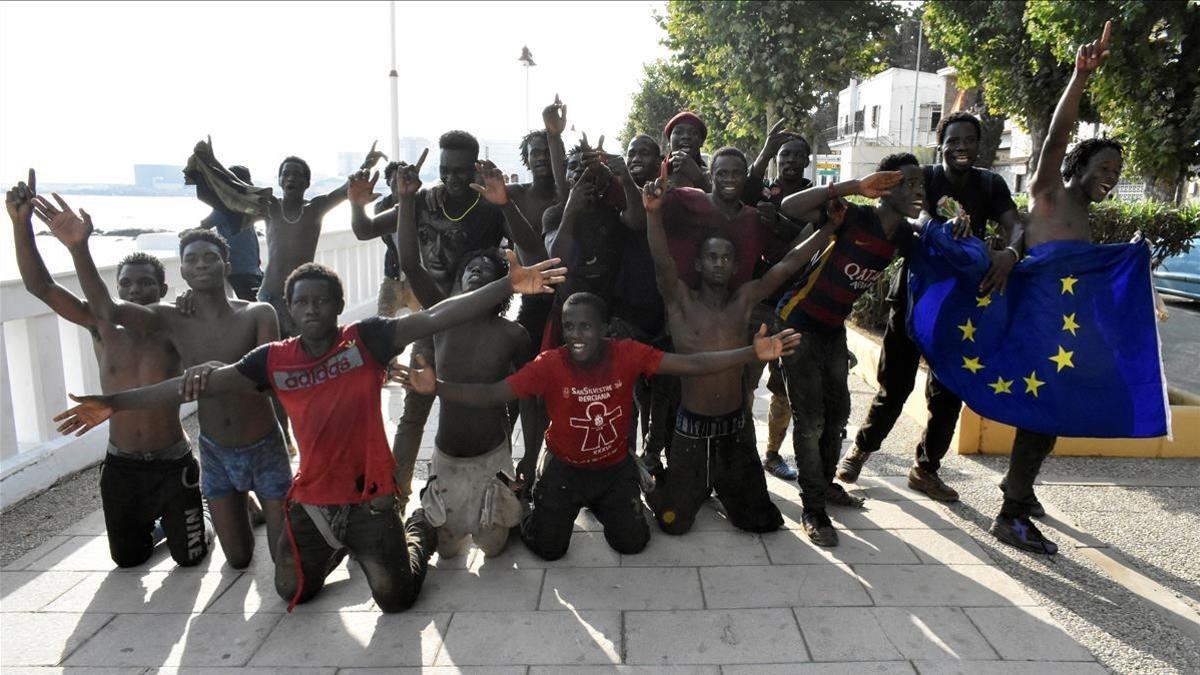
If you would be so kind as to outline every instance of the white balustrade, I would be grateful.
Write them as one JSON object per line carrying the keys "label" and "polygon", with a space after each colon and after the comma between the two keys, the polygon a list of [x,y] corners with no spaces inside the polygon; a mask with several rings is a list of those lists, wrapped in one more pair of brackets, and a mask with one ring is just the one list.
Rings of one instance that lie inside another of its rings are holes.
{"label": "white balustrade", "polygon": [[[66,393],[94,393],[99,391],[99,374],[90,336],[86,330],[61,320],[47,306],[27,292],[19,279],[0,282],[0,420],[0,509],[53,484],[56,480],[101,461],[107,441],[107,424],[79,438],[58,435],[51,417],[70,406]],[[346,309],[341,318],[344,323],[373,315],[385,248],[377,241],[359,242],[348,229],[323,231],[315,259],[336,269],[345,287]],[[170,299],[185,286],[180,276],[178,256],[176,250],[153,250],[166,266]],[[73,271],[54,275],[55,281],[83,297]],[[101,275],[112,290],[116,288],[116,265],[101,267]],[[194,403],[181,409],[183,415],[191,414],[195,408]],[[173,246],[173,240],[166,237],[166,246]]]}

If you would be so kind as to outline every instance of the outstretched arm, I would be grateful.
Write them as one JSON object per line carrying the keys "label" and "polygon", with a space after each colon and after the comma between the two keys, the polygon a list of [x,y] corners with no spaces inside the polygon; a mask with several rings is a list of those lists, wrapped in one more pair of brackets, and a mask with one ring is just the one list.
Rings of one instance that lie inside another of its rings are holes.
{"label": "outstretched arm", "polygon": [[[54,422],[59,422],[58,431],[64,435],[73,433],[80,436],[111,417],[112,413],[129,410],[177,407],[185,401],[182,377],[176,377],[156,384],[107,395],[78,397],[71,395],[71,399],[79,404],[54,417]],[[257,385],[238,371],[236,365],[227,365],[208,372],[205,386],[196,392],[203,398],[215,397],[228,393],[254,391]]]}
{"label": "outstretched arm", "polygon": [[1100,40],[1079,46],[1076,58],[1074,72],[1055,109],[1046,138],[1040,151],[1037,169],[1030,185],[1031,195],[1057,190],[1062,188],[1061,166],[1072,133],[1078,120],[1080,102],[1087,85],[1088,77],[1110,56],[1111,21],[1106,21]]}
{"label": "outstretched arm", "polygon": [[155,330],[161,326],[161,318],[152,307],[113,299],[98,271],[89,249],[88,243],[93,230],[90,214],[81,210],[81,219],[60,196],[51,194],[59,206],[55,206],[39,196],[35,198],[34,209],[39,218],[48,225],[52,232],[70,251],[80,284],[94,316],[101,321],[122,325],[143,332]]}
{"label": "outstretched arm", "polygon": [[667,178],[667,166],[665,162],[660,166],[660,174],[658,178],[645,184],[643,188],[641,201],[646,214],[646,232],[648,247],[652,257],[657,287],[665,303],[669,305],[685,295],[688,291],[685,285],[679,278],[676,263],[669,249],[662,218],[662,209],[665,195],[669,188],[669,182]]}
{"label": "outstretched arm", "polygon": [[393,378],[401,383],[408,389],[421,394],[438,396],[450,402],[473,407],[492,407],[504,404],[518,398],[506,380],[488,384],[470,384],[445,382],[437,378],[434,368],[428,366],[423,356],[418,354],[415,358],[417,368],[401,365],[395,366]]}
{"label": "outstretched arm", "polygon": [[505,254],[508,260],[509,272],[507,276],[492,282],[479,289],[443,300],[427,310],[392,320],[395,328],[393,346],[397,355],[409,343],[452,327],[486,312],[498,305],[514,292],[525,294],[553,293],[552,286],[565,280],[565,268],[555,268],[559,261],[552,259],[527,267],[520,266],[513,251],[506,249]]}
{"label": "outstretched arm", "polygon": [[859,195],[871,198],[877,198],[889,194],[889,190],[901,181],[903,174],[899,171],[873,173],[862,179],[854,179],[824,186],[810,188],[786,197],[781,204],[781,211],[783,215],[795,221],[806,222],[817,222],[820,218],[820,207],[831,200],[851,195]]}
{"label": "outstretched arm", "polygon": [[46,267],[36,246],[32,223],[36,190],[36,177],[34,169],[29,169],[28,183],[22,182],[10,189],[6,197],[6,207],[14,228],[14,241],[18,269],[26,290],[50,307],[56,314],[73,323],[90,328],[96,324],[95,318],[87,303],[56,283]]}
{"label": "outstretched arm", "polygon": [[759,329],[755,336],[753,345],[733,350],[688,354],[668,353],[664,354],[657,373],[670,375],[693,376],[705,375],[741,366],[756,360],[771,361],[790,354],[802,337],[792,329],[786,329],[773,336],[767,336],[765,323]]}
{"label": "outstretched arm", "polygon": [[761,278],[744,284],[739,291],[744,293],[749,306],[763,301],[801,270],[828,241],[830,236],[842,225],[847,209],[847,203],[839,198],[830,202],[827,208],[828,218],[822,228],[814,232],[802,242],[793,248],[777,263],[770,268]]}
{"label": "outstretched arm", "polygon": [[629,229],[639,231],[646,227],[646,214],[643,202],[641,198],[641,191],[638,187],[629,170],[624,157],[618,154],[611,155],[603,154],[608,169],[619,181],[623,192],[626,206],[621,213],[621,221]]}

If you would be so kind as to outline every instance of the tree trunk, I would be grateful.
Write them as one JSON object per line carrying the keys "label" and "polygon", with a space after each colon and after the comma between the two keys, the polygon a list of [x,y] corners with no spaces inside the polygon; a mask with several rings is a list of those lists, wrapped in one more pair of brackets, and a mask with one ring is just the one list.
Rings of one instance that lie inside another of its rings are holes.
{"label": "tree trunk", "polygon": [[994,165],[1006,118],[1004,115],[993,116],[986,108],[981,112],[980,119],[982,129],[977,164],[981,168],[990,168]]}
{"label": "tree trunk", "polygon": [[1031,140],[1031,152],[1027,162],[1027,173],[1028,179],[1031,183],[1036,172],[1041,151],[1048,132],[1049,123],[1053,110],[1050,115],[1040,117],[1033,115],[1028,115],[1026,120]]}
{"label": "tree trunk", "polygon": [[1185,183],[1185,174],[1180,174],[1174,180],[1157,178],[1150,175],[1144,176],[1146,198],[1155,201],[1180,205],[1184,191]]}

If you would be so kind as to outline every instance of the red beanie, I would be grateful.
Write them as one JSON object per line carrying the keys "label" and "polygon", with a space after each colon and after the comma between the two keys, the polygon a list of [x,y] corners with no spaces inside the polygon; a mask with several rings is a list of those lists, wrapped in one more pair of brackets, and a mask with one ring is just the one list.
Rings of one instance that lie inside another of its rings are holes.
{"label": "red beanie", "polygon": [[664,129],[664,141],[669,143],[670,135],[673,128],[678,124],[683,122],[691,124],[697,127],[701,130],[702,136],[701,143],[703,143],[707,136],[707,128],[704,122],[695,113],[688,111],[677,113],[667,124]]}

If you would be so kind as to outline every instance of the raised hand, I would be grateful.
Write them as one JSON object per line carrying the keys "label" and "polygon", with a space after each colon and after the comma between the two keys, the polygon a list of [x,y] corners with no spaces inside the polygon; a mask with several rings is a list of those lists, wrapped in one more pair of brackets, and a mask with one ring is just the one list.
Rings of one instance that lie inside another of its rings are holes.
{"label": "raised hand", "polygon": [[415,357],[416,368],[400,364],[396,364],[390,368],[390,376],[392,380],[401,384],[407,389],[416,393],[427,395],[433,395],[436,391],[437,380],[435,369],[429,366],[422,355],[418,354]]}
{"label": "raised hand", "polygon": [[825,226],[834,230],[840,228],[848,211],[849,202],[839,197],[830,200],[827,207],[827,213],[828,219]]}
{"label": "raised hand", "polygon": [[670,188],[669,182],[667,176],[668,174],[667,163],[663,162],[660,166],[659,177],[652,181],[647,181],[643,187],[642,194],[643,205],[647,213],[656,213],[661,210],[664,197]]}
{"label": "raised hand", "polygon": [[693,157],[687,151],[673,151],[670,156],[669,160],[672,172],[676,172],[681,174],[694,182],[701,179],[703,172]]}
{"label": "raised hand", "polygon": [[1111,20],[1106,22],[1099,40],[1080,46],[1077,53],[1075,66],[1076,72],[1087,75],[1098,69],[1110,56],[1110,46],[1112,26]]}
{"label": "raised hand", "polygon": [[373,144],[365,157],[360,169],[364,171],[368,171],[373,168],[376,163],[381,159],[387,160],[387,156],[381,151],[376,151],[377,140],[373,142]]}
{"label": "raised hand", "polygon": [[527,295],[554,293],[552,286],[564,282],[567,269],[563,267],[554,267],[562,261],[558,258],[553,258],[525,267],[520,265],[516,253],[510,249],[505,249],[505,255],[509,265],[508,277],[512,288],[514,292]]}
{"label": "raised hand", "polygon": [[195,401],[200,397],[207,386],[209,375],[215,370],[225,365],[215,360],[187,368],[184,372],[179,387],[179,392],[185,402]]}
{"label": "raised hand", "polygon": [[566,105],[562,103],[557,93],[554,103],[544,108],[542,112],[545,129],[549,134],[556,135],[560,135],[566,130]]}
{"label": "raised hand", "polygon": [[595,172],[593,168],[589,166],[571,188],[564,209],[564,214],[578,212],[595,201],[597,194],[597,188],[594,178]]}
{"label": "raised hand", "polygon": [[786,142],[800,137],[797,133],[788,129],[784,128],[785,120],[779,119],[771,128],[768,133],[768,136],[764,144],[763,154],[769,157],[773,157]]}
{"label": "raised hand", "polygon": [[877,198],[889,195],[891,188],[899,184],[902,179],[902,171],[885,171],[870,174],[858,182],[858,194],[870,198]]}
{"label": "raised hand", "polygon": [[392,190],[396,196],[406,196],[415,195],[422,185],[419,175],[422,166],[428,155],[428,148],[425,148],[415,165],[411,165],[401,162],[397,167],[393,177]]}
{"label": "raised hand", "polygon": [[754,337],[753,344],[756,356],[760,361],[771,361],[791,354],[799,343],[802,335],[796,333],[794,329],[789,328],[768,337],[766,324],[762,324]]}
{"label": "raised hand", "polygon": [[36,195],[36,177],[34,169],[30,168],[27,182],[19,182],[6,193],[6,206],[10,219],[15,223],[30,223],[34,209],[34,199]]}
{"label": "raised hand", "polygon": [[91,429],[109,419],[114,411],[107,401],[107,396],[88,396],[78,397],[69,394],[70,399],[80,404],[65,411],[54,417],[53,421],[60,423],[56,429],[65,436],[74,432],[76,436],[81,436]]}
{"label": "raised hand", "polygon": [[64,245],[70,248],[80,245],[88,239],[94,229],[90,215],[84,210],[80,210],[81,217],[75,214],[66,202],[55,192],[51,195],[59,205],[56,207],[40,196],[35,196],[33,208],[35,213],[38,217]]}
{"label": "raised hand", "polygon": [[374,172],[368,176],[368,171],[364,169],[357,172],[350,177],[347,193],[348,201],[357,206],[366,206],[374,202],[382,196],[374,191],[375,187],[379,178],[379,171]]}
{"label": "raised hand", "polygon": [[192,316],[195,312],[195,295],[193,290],[189,288],[178,294],[175,300],[175,306],[178,312],[184,316]]}
{"label": "raised hand", "polygon": [[508,203],[508,196],[504,181],[505,175],[492,161],[476,161],[477,174],[484,184],[472,183],[468,186],[478,193],[490,203],[500,207]]}

